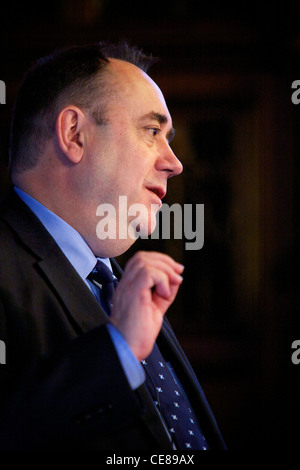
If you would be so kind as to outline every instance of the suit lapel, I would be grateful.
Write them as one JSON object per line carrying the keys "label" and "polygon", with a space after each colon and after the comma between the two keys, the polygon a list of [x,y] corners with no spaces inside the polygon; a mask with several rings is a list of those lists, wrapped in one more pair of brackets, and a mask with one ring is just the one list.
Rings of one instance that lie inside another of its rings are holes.
{"label": "suit lapel", "polygon": [[93,295],[62,252],[49,233],[29,208],[20,199],[12,189],[7,196],[1,208],[2,217],[10,226],[18,236],[20,241],[33,255],[38,268],[50,287],[60,299],[69,315],[69,318],[76,328],[76,330],[84,332],[108,322],[107,316]]}
{"label": "suit lapel", "polygon": [[84,333],[102,324],[106,324],[108,320],[106,313],[104,312],[99,303],[69,262],[60,250],[57,244],[48,254],[45,258],[38,262],[38,266],[51,284],[57,295],[61,300],[72,319]]}

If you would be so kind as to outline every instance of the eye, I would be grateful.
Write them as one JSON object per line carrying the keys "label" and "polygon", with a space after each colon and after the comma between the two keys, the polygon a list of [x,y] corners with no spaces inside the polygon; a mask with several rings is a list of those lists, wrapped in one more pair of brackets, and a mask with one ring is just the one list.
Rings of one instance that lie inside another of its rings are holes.
{"label": "eye", "polygon": [[154,128],[152,127],[148,128],[150,127],[146,128],[147,132],[151,134],[150,135],[153,137],[156,137],[160,132],[161,130],[158,128],[154,127]]}

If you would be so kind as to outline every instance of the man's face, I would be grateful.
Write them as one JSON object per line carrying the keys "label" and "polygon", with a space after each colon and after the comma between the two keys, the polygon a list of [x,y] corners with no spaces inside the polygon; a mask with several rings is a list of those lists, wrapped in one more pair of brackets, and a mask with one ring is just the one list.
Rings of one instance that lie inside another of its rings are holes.
{"label": "man's face", "polygon": [[[182,170],[182,166],[170,148],[169,142],[173,135],[172,121],[163,96],[159,89],[149,76],[133,65],[113,58],[110,65],[112,67],[114,91],[108,105],[106,116],[108,122],[104,125],[98,126],[92,122],[88,147],[80,177],[85,186],[84,191],[88,199],[89,211],[93,212],[95,217],[97,206],[104,204],[111,204],[116,210],[116,217],[117,237],[120,229],[119,224],[120,217],[119,210],[120,196],[126,196],[128,208],[136,204],[142,204],[145,209],[139,216],[139,228],[142,234],[149,234],[155,229],[155,215],[167,190],[167,181],[169,177],[179,174]],[[103,256],[103,247],[106,256],[115,256],[125,251],[135,241],[128,237],[127,240],[92,240],[96,229],[94,224],[94,231],[90,226],[87,240],[96,254]],[[135,217],[131,216],[126,219],[128,223]],[[125,214],[120,214],[123,221]],[[124,227],[120,228],[124,234]]]}

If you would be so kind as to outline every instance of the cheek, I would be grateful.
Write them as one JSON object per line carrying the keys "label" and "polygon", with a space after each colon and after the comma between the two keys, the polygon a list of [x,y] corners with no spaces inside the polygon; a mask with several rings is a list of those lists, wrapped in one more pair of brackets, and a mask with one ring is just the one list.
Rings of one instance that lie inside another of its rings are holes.
{"label": "cheek", "polygon": [[149,155],[143,145],[138,145],[135,138],[120,136],[114,136],[110,144],[104,147],[98,144],[97,149],[94,153],[93,157],[92,168],[90,172],[91,181],[97,186],[99,191],[101,185],[106,188],[110,195],[110,201],[117,201],[119,196],[127,196],[129,205],[139,202],[147,203],[146,197],[143,193],[144,189],[144,184],[148,177],[151,171],[152,165],[151,155]]}
{"label": "cheek", "polygon": [[122,161],[118,167],[114,182],[115,187],[119,189],[120,194],[128,196],[132,203],[139,202],[140,198],[144,198],[144,193],[143,195],[145,181],[147,178],[147,171],[145,167],[137,162],[126,162],[124,165]]}
{"label": "cheek", "polygon": [[93,152],[89,156],[86,166],[87,166],[88,182],[87,189],[92,199],[98,198],[97,199],[98,204],[113,202],[114,195],[120,183],[117,156],[112,146],[108,146],[100,145],[97,141],[97,145],[93,148]]}
{"label": "cheek", "polygon": [[138,142],[134,138],[127,140],[123,140],[119,146],[119,151],[117,160],[117,169],[125,181],[130,184],[134,183],[140,185],[150,171],[153,165],[153,157],[148,148],[143,142]]}

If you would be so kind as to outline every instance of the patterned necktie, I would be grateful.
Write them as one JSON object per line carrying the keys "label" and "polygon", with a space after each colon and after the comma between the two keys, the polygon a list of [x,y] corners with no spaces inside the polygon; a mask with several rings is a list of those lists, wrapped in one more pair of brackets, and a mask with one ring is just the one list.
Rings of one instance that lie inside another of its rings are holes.
{"label": "patterned necktie", "polygon": [[[187,400],[178,379],[174,375],[170,368],[163,358],[156,342],[151,353],[142,363],[146,372],[146,384],[152,396],[154,402],[166,422],[173,441],[178,449],[205,450],[209,448],[190,405]],[[96,282],[100,288],[100,301],[102,306],[109,316],[112,304],[111,302],[113,294],[118,282],[108,267],[102,262],[98,260],[94,269],[87,278],[93,282]]]}
{"label": "patterned necktie", "polygon": [[112,304],[112,297],[115,289],[118,283],[117,279],[112,273],[110,269],[102,262],[98,260],[95,267],[88,277],[92,282],[96,282],[100,288],[100,301],[102,306],[108,315],[110,315]]}
{"label": "patterned necktie", "polygon": [[154,402],[164,418],[167,425],[173,441],[178,449],[183,450],[191,449],[194,450],[208,450],[209,447],[193,411],[174,372],[165,361],[156,343],[151,353],[142,363],[146,372],[146,381]]}

